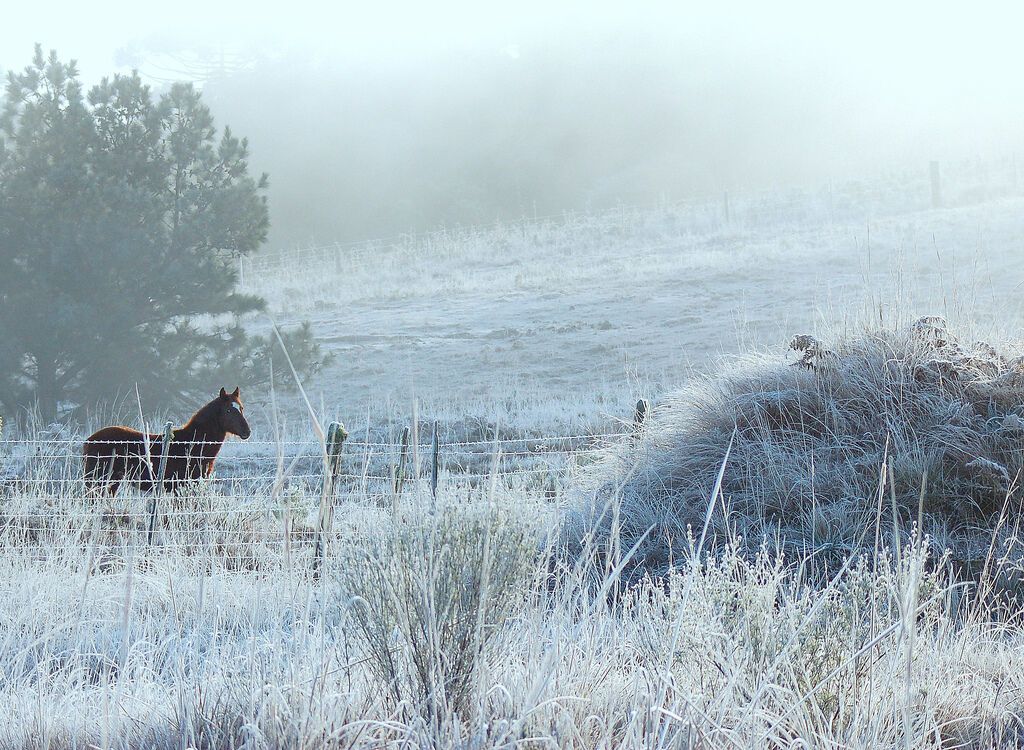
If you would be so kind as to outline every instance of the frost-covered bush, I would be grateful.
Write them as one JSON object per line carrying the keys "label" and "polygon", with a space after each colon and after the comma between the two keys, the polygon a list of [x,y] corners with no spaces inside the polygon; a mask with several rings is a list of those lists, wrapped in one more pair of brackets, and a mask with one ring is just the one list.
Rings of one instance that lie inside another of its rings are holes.
{"label": "frost-covered bush", "polygon": [[[906,536],[922,513],[924,530],[938,547],[952,549],[954,563],[971,573],[980,572],[991,552],[1008,555],[1013,534],[1000,533],[993,548],[993,533],[1015,527],[1017,509],[1014,493],[1024,461],[1024,359],[989,345],[956,336],[940,318],[924,318],[902,329],[865,331],[826,343],[808,335],[794,337],[790,347],[800,355],[795,363],[768,354],[749,357],[730,370],[694,382],[657,405],[638,439],[620,444],[581,478],[563,534],[567,548],[605,558],[610,550],[606,540],[618,533],[620,552],[640,542],[634,560],[637,571],[662,572],[688,552],[707,524],[707,543],[739,536],[751,552],[766,542],[794,558],[813,552],[817,560],[834,564],[855,551],[891,543],[893,532]],[[724,461],[720,495],[712,501],[711,494]]]}

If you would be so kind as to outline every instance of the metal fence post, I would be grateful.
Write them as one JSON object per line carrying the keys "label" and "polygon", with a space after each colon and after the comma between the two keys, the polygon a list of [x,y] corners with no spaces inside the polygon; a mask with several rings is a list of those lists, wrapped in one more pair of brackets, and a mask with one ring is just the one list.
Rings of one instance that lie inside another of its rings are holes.
{"label": "metal fence post", "polygon": [[409,442],[410,436],[410,428],[406,426],[403,430],[401,440],[401,451],[400,455],[394,483],[394,492],[397,498],[401,493],[405,474],[405,469],[408,457]]}
{"label": "metal fence post", "polygon": [[165,423],[161,448],[161,455],[150,510],[150,520],[147,538],[147,544],[152,545],[155,532],[158,510],[158,499],[165,494],[165,478],[170,445],[173,440],[173,423],[169,421]]}
{"label": "metal fence post", "polygon": [[438,421],[433,422],[432,449],[431,474],[431,493],[433,499],[436,505],[439,469],[439,452],[440,454]]}

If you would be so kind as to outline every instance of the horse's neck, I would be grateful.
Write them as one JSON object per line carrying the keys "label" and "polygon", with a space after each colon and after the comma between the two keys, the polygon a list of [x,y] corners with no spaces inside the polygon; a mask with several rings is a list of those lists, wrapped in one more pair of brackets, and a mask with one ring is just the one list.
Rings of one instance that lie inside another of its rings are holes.
{"label": "horse's neck", "polygon": [[216,457],[226,437],[226,432],[214,426],[193,420],[183,427],[174,431],[174,442],[193,443],[189,448],[189,453],[202,455],[211,458]]}

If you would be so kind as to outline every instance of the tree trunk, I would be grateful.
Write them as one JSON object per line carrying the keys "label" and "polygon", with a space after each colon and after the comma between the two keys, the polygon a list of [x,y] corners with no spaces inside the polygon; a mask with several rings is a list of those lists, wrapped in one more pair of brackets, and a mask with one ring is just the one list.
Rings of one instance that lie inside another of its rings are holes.
{"label": "tree trunk", "polygon": [[35,358],[36,364],[36,399],[40,416],[45,423],[49,423],[55,420],[57,416],[57,405],[60,394],[56,375],[57,367],[54,358],[36,354]]}

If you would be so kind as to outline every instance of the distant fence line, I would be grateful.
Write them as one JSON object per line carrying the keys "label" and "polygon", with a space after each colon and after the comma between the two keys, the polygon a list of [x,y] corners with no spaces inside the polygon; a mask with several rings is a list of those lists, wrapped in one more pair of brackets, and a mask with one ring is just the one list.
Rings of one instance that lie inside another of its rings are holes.
{"label": "distant fence line", "polygon": [[[343,270],[349,272],[361,271],[374,268],[379,270],[381,257],[379,253],[373,255],[377,263],[363,262],[365,258],[341,254],[342,250],[316,250],[307,255],[305,251],[297,257],[278,262],[276,258],[267,259],[268,264],[255,269],[250,264],[255,263],[262,263],[262,260],[254,261],[250,258],[239,258],[240,274],[244,284],[245,274],[289,271],[293,276],[311,273],[321,269],[324,264],[333,263],[339,272]],[[629,247],[632,253],[643,254],[668,250],[683,250],[692,246],[674,239],[673,241]]]}
{"label": "distant fence line", "polygon": [[[570,209],[542,215],[524,215],[517,218],[416,232],[398,233],[391,236],[352,241],[314,244],[310,246],[276,251],[256,257],[240,257],[239,273],[243,284],[254,274],[293,268],[297,265],[313,265],[334,262],[347,268],[370,259],[378,260],[383,252],[441,241],[462,240],[483,235],[504,228],[525,231],[556,221],[568,222],[601,218],[609,216],[643,215],[662,209],[687,209],[702,213],[705,218],[712,216],[726,226],[740,217],[743,209],[777,207],[827,198],[830,216],[835,209],[835,193],[864,194],[864,181],[851,179],[838,184],[828,183],[816,187],[796,186],[754,189],[661,201],[654,204],[622,204],[599,209],[579,210]],[[946,167],[940,177],[939,162],[931,161],[919,172],[909,170],[873,178],[884,190],[875,190],[881,194],[902,194],[916,199],[918,208],[937,208],[943,205],[943,182],[957,181],[966,182],[965,175],[982,180],[984,186],[993,186],[993,177],[1002,177],[1004,191],[1018,192],[1018,169],[1015,155],[980,164],[967,160]],[[972,183],[965,190],[981,187]]]}
{"label": "distant fence line", "polygon": [[[766,199],[770,195],[780,202],[793,200],[794,188],[781,193],[790,193],[789,197],[780,199],[780,191],[764,189],[732,196],[727,192],[715,197],[688,198],[647,205],[623,205],[591,210],[570,210],[539,216],[528,216],[473,225],[459,225],[449,228],[393,235],[389,237],[345,242],[321,243],[305,247],[275,251],[256,257],[239,257],[239,276],[243,285],[255,274],[291,269],[298,265],[322,265],[334,263],[347,270],[372,260],[379,261],[383,253],[390,252],[428,243],[475,238],[502,229],[511,229],[523,232],[557,221],[568,223],[578,221],[595,220],[611,216],[641,216],[662,209],[689,209],[709,212],[728,223],[732,214],[729,209],[730,201]],[[666,243],[662,245],[637,249],[643,251],[668,248],[679,243]]]}
{"label": "distant fence line", "polygon": [[[636,214],[657,210],[657,205],[620,205],[608,208],[586,211],[567,210],[545,215],[525,216],[513,219],[470,225],[462,225],[418,232],[400,233],[384,237],[342,242],[320,243],[308,246],[276,251],[257,257],[243,257],[240,261],[243,278],[249,273],[281,269],[299,261],[310,263],[333,261],[341,255],[346,264],[356,261],[379,258],[382,251],[436,241],[445,241],[483,235],[505,227],[523,230],[554,221],[570,221],[631,213]],[[712,205],[708,198],[686,199],[664,204],[671,207]]]}

